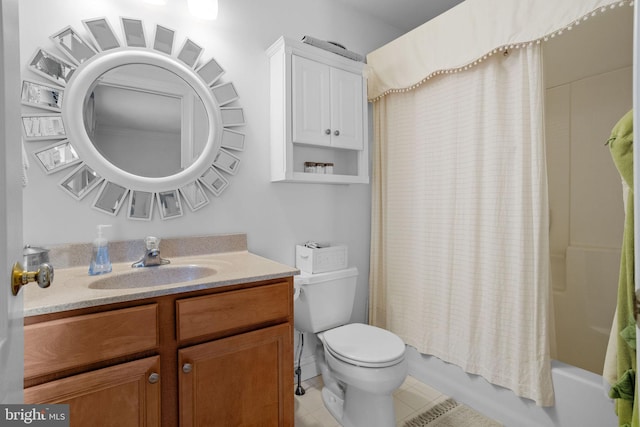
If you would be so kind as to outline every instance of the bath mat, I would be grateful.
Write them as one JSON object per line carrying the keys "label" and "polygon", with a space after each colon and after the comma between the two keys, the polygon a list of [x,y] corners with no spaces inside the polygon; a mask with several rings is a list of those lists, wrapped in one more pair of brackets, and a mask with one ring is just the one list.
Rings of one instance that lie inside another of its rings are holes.
{"label": "bath mat", "polygon": [[406,422],[403,427],[422,427],[426,426],[431,427],[499,427],[503,425],[479,413],[469,407],[459,403],[450,398],[432,407],[425,412]]}

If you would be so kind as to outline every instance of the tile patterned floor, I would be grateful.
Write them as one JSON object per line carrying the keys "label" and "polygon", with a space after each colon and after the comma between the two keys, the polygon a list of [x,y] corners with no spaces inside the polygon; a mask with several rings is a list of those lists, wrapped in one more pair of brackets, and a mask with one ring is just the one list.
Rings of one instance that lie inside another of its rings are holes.
{"label": "tile patterned floor", "polygon": [[[409,376],[398,390],[394,394],[394,399],[396,415],[396,426],[401,427],[404,422],[425,411],[430,407],[446,399],[445,395]],[[302,383],[306,393],[302,396],[295,396],[295,427],[336,427],[340,426],[324,406],[321,395],[322,379],[319,375]]]}

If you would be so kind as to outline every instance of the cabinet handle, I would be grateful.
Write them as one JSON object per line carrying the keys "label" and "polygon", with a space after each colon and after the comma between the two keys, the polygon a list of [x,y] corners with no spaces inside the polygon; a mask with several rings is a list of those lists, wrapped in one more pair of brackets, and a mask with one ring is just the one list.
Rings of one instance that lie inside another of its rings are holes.
{"label": "cabinet handle", "polygon": [[340,134],[339,130],[336,130],[334,133],[335,136],[339,136]]}
{"label": "cabinet handle", "polygon": [[182,368],[182,369],[184,373],[190,373],[192,370],[192,365],[189,363],[185,363]]}
{"label": "cabinet handle", "polygon": [[148,378],[148,382],[151,384],[154,384],[158,382],[160,378],[160,374],[154,372],[150,374]]}
{"label": "cabinet handle", "polygon": [[331,134],[331,130],[330,129],[326,129],[325,132],[325,134],[329,135]]}

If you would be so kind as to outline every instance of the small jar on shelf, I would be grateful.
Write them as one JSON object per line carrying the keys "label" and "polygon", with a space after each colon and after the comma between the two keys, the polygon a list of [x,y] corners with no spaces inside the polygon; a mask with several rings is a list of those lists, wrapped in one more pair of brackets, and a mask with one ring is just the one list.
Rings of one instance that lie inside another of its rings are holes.
{"label": "small jar on shelf", "polygon": [[307,173],[315,173],[316,171],[316,163],[314,162],[305,162],[304,165],[304,172]]}
{"label": "small jar on shelf", "polygon": [[324,166],[324,173],[327,174],[333,174],[334,164],[332,163],[325,163]]}

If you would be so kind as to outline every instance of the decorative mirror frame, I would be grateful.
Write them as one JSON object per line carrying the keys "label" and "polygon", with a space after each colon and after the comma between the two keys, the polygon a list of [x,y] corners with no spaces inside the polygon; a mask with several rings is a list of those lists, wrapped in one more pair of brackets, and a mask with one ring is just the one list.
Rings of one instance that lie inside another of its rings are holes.
{"label": "decorative mirror frame", "polygon": [[[238,94],[232,82],[217,83],[225,72],[213,58],[197,66],[205,50],[187,37],[174,56],[175,31],[157,24],[153,40],[147,41],[142,20],[120,17],[124,44],[106,18],[95,18],[82,21],[89,38],[81,35],[69,25],[49,37],[63,56],[38,48],[27,64],[29,70],[37,76],[47,78],[46,82],[24,79],[22,85],[22,103],[28,109],[23,109],[22,121],[25,141],[48,141],[63,140],[35,150],[33,154],[48,175],[75,165],[74,169],[58,183],[75,200],[81,200],[98,187],[93,204],[93,208],[116,217],[124,205],[128,218],[135,220],[151,220],[156,199],[160,218],[164,220],[182,216],[185,203],[192,212],[198,210],[210,203],[204,188],[217,197],[228,187],[229,182],[225,175],[236,175],[241,159],[232,153],[244,151],[244,134],[230,128],[246,125],[243,108],[229,105],[238,99]],[[156,66],[174,73],[192,87],[203,103],[209,126],[207,141],[201,154],[192,164],[174,175],[156,178],[139,176],[121,169],[102,156],[90,139],[84,125],[84,100],[95,81],[106,72],[116,67],[132,63]],[[73,159],[54,160],[63,144],[67,151],[76,155]],[[47,112],[33,113],[32,108]],[[42,163],[45,155],[47,162],[46,168]]]}

